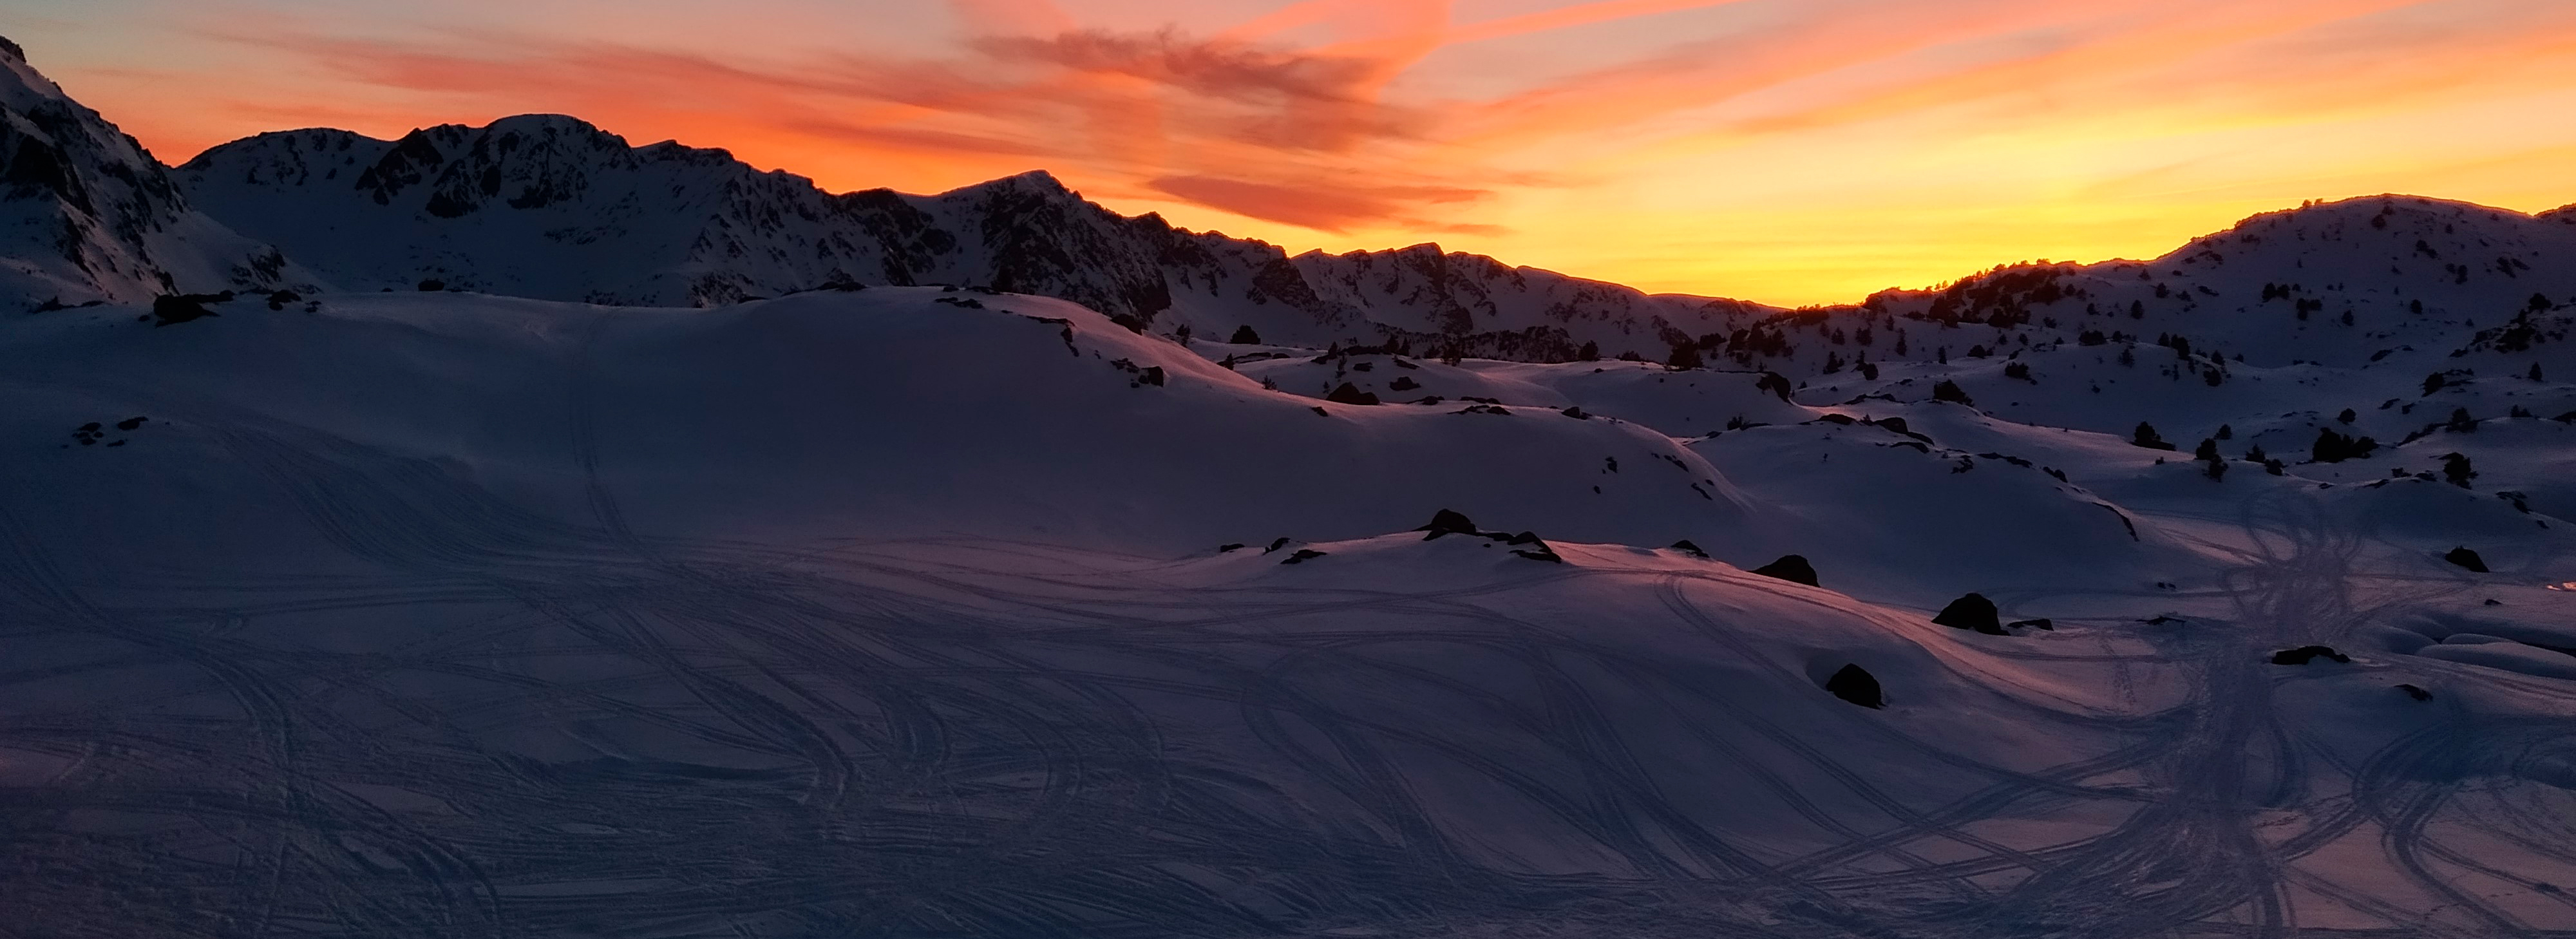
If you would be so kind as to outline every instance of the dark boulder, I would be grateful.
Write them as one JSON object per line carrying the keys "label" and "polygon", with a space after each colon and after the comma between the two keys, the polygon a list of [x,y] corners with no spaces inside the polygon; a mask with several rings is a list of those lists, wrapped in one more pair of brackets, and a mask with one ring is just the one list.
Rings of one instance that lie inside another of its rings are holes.
{"label": "dark boulder", "polygon": [[184,294],[159,296],[154,299],[151,316],[156,320],[155,326],[166,326],[219,315],[206,307],[208,302],[220,302],[224,299],[216,295]]}
{"label": "dark boulder", "polygon": [[1874,709],[1884,708],[1885,701],[1881,685],[1870,672],[1855,664],[1847,664],[1828,678],[1824,684],[1824,689],[1838,698],[1854,704]]}
{"label": "dark boulder", "polygon": [[1327,556],[1327,553],[1310,549],[1300,549],[1281,562],[1284,565],[1300,564],[1308,560]]}
{"label": "dark boulder", "polygon": [[1681,551],[1693,557],[1707,560],[1709,556],[1704,550],[1688,539],[1684,539],[1676,542],[1669,547],[1673,550]]}
{"label": "dark boulder", "polygon": [[1219,553],[1230,553],[1234,551],[1243,549],[1248,546],[1242,543],[1229,543],[1219,547]]}
{"label": "dark boulder", "polygon": [[2339,663],[2350,663],[2350,657],[2326,646],[2314,645],[2276,652],[2270,660],[2273,665],[2304,665],[2320,657]]}
{"label": "dark boulder", "polygon": [[2490,570],[2476,551],[2463,546],[2455,548],[2444,556],[2445,561],[2475,573],[2489,573]]}
{"label": "dark boulder", "polygon": [[1326,400],[1347,405],[1377,405],[1381,400],[1374,393],[1361,391],[1349,383],[1343,383],[1326,396]]}
{"label": "dark boulder", "polygon": [[1961,629],[1968,629],[1992,635],[2005,635],[1995,604],[1978,593],[1970,593],[1947,605],[1933,620],[1935,624]]}
{"label": "dark boulder", "polygon": [[1478,531],[1470,519],[1461,513],[1445,508],[1436,512],[1430,523],[1414,530],[1429,533],[1425,540],[1431,540],[1449,534],[1477,534]]}
{"label": "dark boulder", "polygon": [[1817,574],[1807,560],[1801,555],[1792,554],[1784,556],[1765,566],[1754,569],[1751,573],[1811,586],[1819,586]]}
{"label": "dark boulder", "polygon": [[1289,543],[1293,539],[1283,536],[1276,539],[1264,549],[1264,554],[1275,552]]}

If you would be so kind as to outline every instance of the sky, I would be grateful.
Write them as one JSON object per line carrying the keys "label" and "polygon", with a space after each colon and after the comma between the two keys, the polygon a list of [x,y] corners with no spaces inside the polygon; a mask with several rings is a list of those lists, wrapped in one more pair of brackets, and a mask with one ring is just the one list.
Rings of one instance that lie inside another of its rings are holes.
{"label": "sky", "polygon": [[1800,305],[1855,301],[1879,288],[1932,286],[2003,262],[2151,257],[2249,215],[2316,200],[2399,191],[2536,212],[2576,200],[2576,0],[728,0],[0,0],[0,33],[26,46],[31,62],[173,164],[217,143],[268,130],[331,125],[390,139],[413,127],[542,112],[574,114],[640,144],[673,139],[814,178],[824,188],[934,192],[1041,168],[1109,208],[1303,250],[1349,251],[1426,243],[1640,288]]}

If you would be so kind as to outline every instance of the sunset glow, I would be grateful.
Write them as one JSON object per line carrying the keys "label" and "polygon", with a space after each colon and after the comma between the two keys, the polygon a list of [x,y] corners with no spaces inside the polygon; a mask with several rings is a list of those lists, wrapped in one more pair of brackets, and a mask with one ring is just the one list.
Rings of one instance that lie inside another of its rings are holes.
{"label": "sunset glow", "polygon": [[585,118],[638,144],[670,138],[812,177],[827,188],[933,191],[1042,168],[1111,208],[1304,249],[1392,248],[1421,241],[1643,288],[1798,304],[1852,301],[1880,287],[1926,285],[2004,261],[2151,256],[2246,215],[2321,198],[2399,191],[2536,211],[2576,200],[2576,5],[2556,0],[1330,0],[953,0],[946,2],[751,0],[726,5],[474,0],[430,5],[294,0],[18,0],[0,27],[63,85],[174,164],[213,144],[265,130],[334,125],[388,138],[418,125],[555,111]]}

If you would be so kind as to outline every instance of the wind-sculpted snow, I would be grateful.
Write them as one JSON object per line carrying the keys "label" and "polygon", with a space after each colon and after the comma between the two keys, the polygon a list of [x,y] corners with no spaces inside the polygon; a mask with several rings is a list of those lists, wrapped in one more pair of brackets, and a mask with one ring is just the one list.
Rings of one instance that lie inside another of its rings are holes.
{"label": "wind-sculpted snow", "polygon": [[[446,293],[324,294],[311,310],[238,300],[168,328],[111,305],[0,322],[0,434],[13,453],[0,484],[0,815],[13,920],[31,934],[590,934],[1708,936],[2557,935],[2576,927],[2576,684],[2560,677],[2571,544],[2500,501],[2433,482],[2406,493],[2241,470],[2222,481],[2116,438],[2020,425],[1954,403],[1803,407],[1684,446],[1642,424],[1568,405],[1336,403],[1291,394],[1068,303],[1023,295],[880,287],[697,310],[618,309]],[[1742,374],[1465,363],[1443,378],[1606,401],[1786,404]],[[2017,627],[1994,636],[1932,624],[1930,612],[1967,591],[1994,598]],[[1821,589],[1743,571],[1783,552],[1811,558]],[[1860,707],[1824,687],[1851,666],[1879,685],[1883,708]],[[2450,539],[2474,539],[2499,573],[2470,574],[2439,559]],[[2313,644],[2350,660],[2271,665],[2274,652]],[[1474,520],[1414,531],[1441,508]]]}
{"label": "wind-sculpted snow", "polygon": [[[0,392],[0,932],[33,936],[772,936],[2005,937],[2576,936],[2576,249],[2570,218],[2384,196],[2261,216],[2152,262],[2014,266],[1848,308],[1788,312],[1581,281],[1430,247],[1326,257],[1113,215],[1036,173],[934,196],[830,193],[708,150],[628,143],[569,117],[525,117],[375,140],[332,130],[270,134],[213,150],[174,177],[0,45],[0,179],[17,233],[1,251]],[[182,190],[280,255],[190,210]]]}

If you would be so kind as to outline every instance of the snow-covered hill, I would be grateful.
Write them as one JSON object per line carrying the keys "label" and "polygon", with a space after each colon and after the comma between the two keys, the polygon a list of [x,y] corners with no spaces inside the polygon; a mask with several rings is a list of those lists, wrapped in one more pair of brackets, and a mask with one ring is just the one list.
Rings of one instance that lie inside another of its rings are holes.
{"label": "snow-covered hill", "polygon": [[[10,240],[0,336],[0,931],[32,935],[1829,937],[2576,936],[2576,250],[2576,219],[2384,196],[2265,215],[2152,262],[2010,267],[1845,308],[1790,312],[1592,284],[1435,249],[1308,256],[1108,213],[1037,173],[936,196],[840,194],[673,143],[638,148],[567,117],[424,129],[395,142],[304,130],[227,144],[171,176],[19,63],[8,104]],[[240,281],[224,260],[258,247],[189,205],[284,247]]]}
{"label": "snow-covered hill", "polygon": [[948,284],[1054,296],[1150,324],[1159,332],[1227,336],[1246,326],[1271,340],[1309,344],[1397,342],[1467,354],[1570,359],[1584,349],[1661,354],[1674,339],[1770,310],[1734,301],[1663,297],[1422,246],[1389,252],[1289,257],[1273,245],[1175,229],[1156,216],[1125,218],[1083,199],[1041,171],[925,197],[880,190],[830,195],[798,175],[754,170],[724,152],[663,143],[640,147],[571,117],[523,115],[479,128],[439,125],[388,142],[333,129],[274,132],[214,148],[183,165],[177,175],[191,196],[229,224],[271,240],[354,289],[412,289],[424,283],[524,297],[636,305],[709,306],[844,283],[872,285]]}
{"label": "snow-covered hill", "polygon": [[0,38],[0,299],[0,303],[73,305],[96,300],[145,301],[162,294],[311,286],[312,276],[290,264],[275,248],[244,238],[192,208],[160,163],[96,112],[76,103],[29,65],[21,48]]}
{"label": "snow-covered hill", "polygon": [[[164,328],[115,305],[0,320],[0,623],[0,788],[24,929],[190,934],[261,922],[335,934],[851,932],[886,935],[2165,935],[2251,920],[2294,929],[2535,936],[2570,925],[2576,742],[2575,621],[2553,584],[2576,579],[2576,529],[2441,482],[2346,487],[2247,467],[2222,479],[2116,437],[2013,423],[1955,403],[1793,406],[1757,376],[1639,366],[1344,362],[1547,404],[1317,402],[1051,298],[922,287],[827,291],[703,310],[614,308],[454,293],[337,293],[279,310],[247,297]],[[1764,424],[1681,440],[1611,413],[1686,413],[1693,406],[1745,408]],[[2500,573],[2472,575],[2439,555],[2467,541]],[[1996,604],[1984,626],[1944,608],[1974,590]],[[2274,654],[2315,643],[2348,660],[2273,665]]]}

